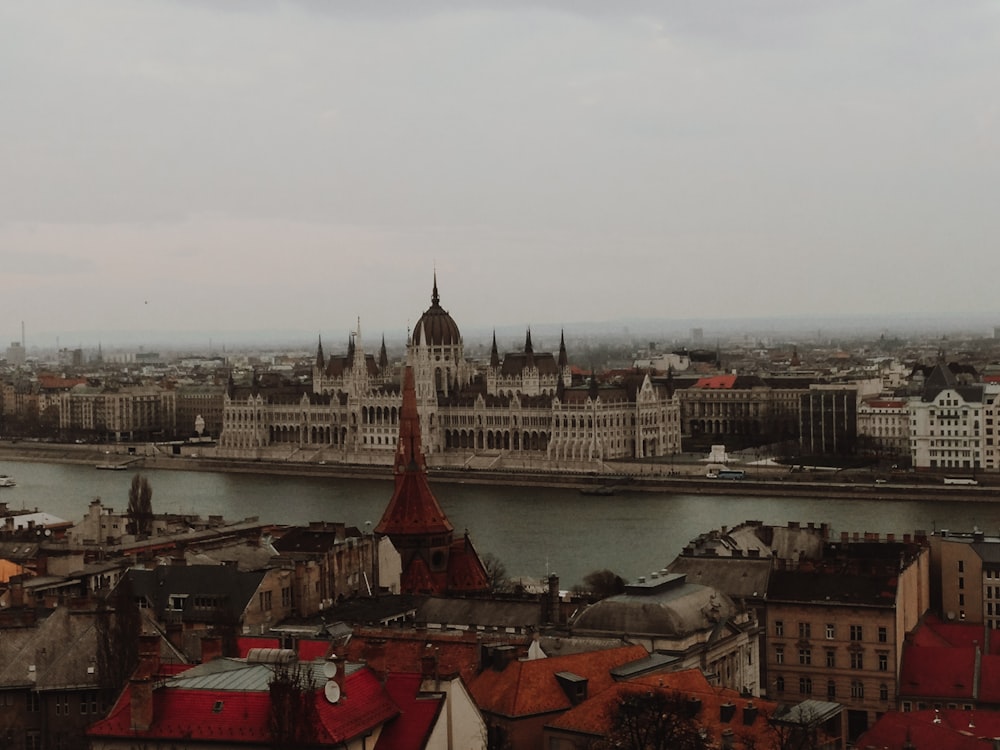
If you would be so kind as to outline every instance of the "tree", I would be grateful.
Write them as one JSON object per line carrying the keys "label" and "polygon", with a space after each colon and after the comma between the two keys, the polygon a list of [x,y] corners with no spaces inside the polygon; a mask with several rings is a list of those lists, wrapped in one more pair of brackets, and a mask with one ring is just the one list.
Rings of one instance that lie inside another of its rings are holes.
{"label": "tree", "polygon": [[269,728],[272,750],[289,750],[300,747],[311,746],[315,739],[315,726],[317,721],[316,692],[309,669],[297,662],[293,665],[276,665],[274,676],[269,685],[270,703]]}
{"label": "tree", "polygon": [[139,656],[139,639],[141,628],[141,616],[133,595],[130,579],[126,574],[121,579],[113,591],[98,600],[95,622],[97,642],[97,664],[99,685],[104,692],[109,706],[136,668]]}
{"label": "tree", "polygon": [[148,536],[152,530],[153,514],[151,502],[152,490],[150,483],[144,475],[135,474],[130,485],[127,513],[129,520],[127,526],[128,532],[137,536]]}
{"label": "tree", "polygon": [[491,593],[505,592],[510,589],[510,582],[507,570],[505,565],[499,557],[492,553],[485,553],[481,559],[483,565],[486,572]]}
{"label": "tree", "polygon": [[597,600],[624,593],[626,581],[620,576],[608,569],[604,569],[590,572],[584,577],[583,585],[574,587],[574,592],[582,594],[586,593],[591,595]]}
{"label": "tree", "polygon": [[710,746],[699,725],[687,712],[687,702],[681,694],[660,690],[649,690],[625,691],[610,708],[610,729],[606,737],[596,744],[595,750],[607,750],[623,748],[627,750],[708,750]]}

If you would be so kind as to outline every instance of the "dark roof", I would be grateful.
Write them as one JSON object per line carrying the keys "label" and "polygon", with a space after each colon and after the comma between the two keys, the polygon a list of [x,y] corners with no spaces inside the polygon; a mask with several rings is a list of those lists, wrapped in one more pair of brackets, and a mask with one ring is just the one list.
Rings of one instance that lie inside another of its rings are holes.
{"label": "dark roof", "polygon": [[457,345],[461,343],[461,336],[457,325],[448,312],[440,306],[435,273],[432,295],[432,304],[423,314],[416,324],[412,336],[413,345],[446,346]]}
{"label": "dark roof", "polygon": [[[167,608],[171,595],[188,595],[181,619],[214,622],[230,622],[239,620],[267,572],[263,571],[241,571],[231,566],[201,565],[166,565],[150,570],[131,568],[127,574],[135,597],[144,596],[159,618]],[[195,610],[191,597],[210,597],[217,602],[217,606]]]}
{"label": "dark roof", "polygon": [[560,369],[554,354],[548,353],[540,353],[536,354],[519,352],[505,354],[501,367],[501,374],[505,376],[519,375],[527,368],[532,366],[538,369],[540,375],[559,375]]}

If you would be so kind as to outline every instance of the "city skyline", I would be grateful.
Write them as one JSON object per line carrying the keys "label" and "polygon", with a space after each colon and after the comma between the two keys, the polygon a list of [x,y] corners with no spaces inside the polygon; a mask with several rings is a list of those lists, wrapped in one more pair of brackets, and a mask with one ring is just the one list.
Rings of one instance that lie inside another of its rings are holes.
{"label": "city skyline", "polygon": [[225,343],[265,330],[343,336],[360,315],[364,331],[400,337],[427,306],[436,268],[443,302],[464,332],[608,321],[677,321],[680,328],[744,319],[970,320],[985,334],[1000,315],[991,286],[1000,265],[989,247],[1000,226],[987,198],[998,176],[996,84],[1000,69],[1000,15],[988,4],[843,5],[634,3],[621,7],[597,3],[384,3],[371,7],[309,2],[129,2],[105,0],[83,6],[57,0],[0,7],[0,67],[7,114],[0,123],[0,156],[6,177],[0,205],[0,254],[9,282],[0,300],[1,337],[15,341],[25,320],[28,341],[51,346],[162,340],[179,332]]}

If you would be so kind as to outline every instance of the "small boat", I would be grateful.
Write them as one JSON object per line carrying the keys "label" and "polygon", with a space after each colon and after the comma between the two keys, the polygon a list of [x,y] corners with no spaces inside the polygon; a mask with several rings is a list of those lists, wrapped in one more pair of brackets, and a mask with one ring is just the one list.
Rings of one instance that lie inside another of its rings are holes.
{"label": "small boat", "polygon": [[13,487],[17,485],[14,479],[8,475],[2,474],[4,475],[0,475],[0,487]]}
{"label": "small boat", "polygon": [[580,494],[592,496],[611,496],[616,494],[616,491],[614,487],[607,485],[602,485],[604,486],[582,488],[579,490]]}
{"label": "small boat", "polygon": [[123,471],[127,469],[127,464],[102,463],[104,464],[96,464],[95,469],[102,470]]}

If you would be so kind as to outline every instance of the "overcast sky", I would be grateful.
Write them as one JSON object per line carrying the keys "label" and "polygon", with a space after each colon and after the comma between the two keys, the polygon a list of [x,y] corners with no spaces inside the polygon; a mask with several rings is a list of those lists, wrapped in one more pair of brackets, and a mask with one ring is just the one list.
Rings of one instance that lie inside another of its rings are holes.
{"label": "overcast sky", "polygon": [[341,339],[359,316],[366,331],[401,337],[428,305],[435,266],[443,303],[461,327],[523,325],[637,317],[704,318],[789,315],[987,313],[998,311],[1000,199],[1000,7],[996,2],[778,2],[512,2],[264,2],[257,0],[11,0],[0,4],[0,302],[0,341],[20,338],[20,328],[73,338],[120,331],[296,329]]}

